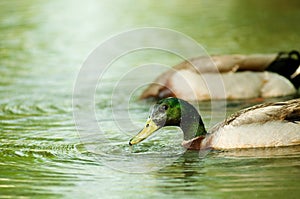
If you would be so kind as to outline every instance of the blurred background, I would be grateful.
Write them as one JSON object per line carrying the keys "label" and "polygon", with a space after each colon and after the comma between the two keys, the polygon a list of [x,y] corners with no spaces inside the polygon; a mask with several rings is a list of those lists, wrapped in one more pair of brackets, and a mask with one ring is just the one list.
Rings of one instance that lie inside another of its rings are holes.
{"label": "blurred background", "polygon": [[[0,1],[0,198],[43,196],[48,197],[82,197],[93,196],[99,198],[134,198],[139,196],[143,198],[179,198],[183,197],[196,198],[233,198],[274,197],[295,198],[299,195],[300,163],[300,148],[269,150],[255,151],[255,157],[250,155],[254,151],[248,151],[248,155],[236,153],[212,153],[204,159],[199,159],[198,153],[190,152],[183,155],[171,165],[158,171],[140,175],[116,171],[95,160],[91,154],[85,151],[84,147],[80,142],[74,122],[72,110],[72,91],[78,73],[83,62],[99,44],[115,34],[135,28],[146,27],[153,27],[169,28],[184,33],[200,43],[207,50],[208,54],[249,53],[273,53],[300,49],[300,2],[296,0],[283,1],[279,0],[231,0],[223,1],[195,0],[189,1],[179,0],[153,1],[113,0],[88,0],[84,1],[58,0],[47,1],[27,0]],[[118,154],[122,165],[122,154],[130,155],[132,151],[127,146],[129,136],[120,136],[119,130],[114,124],[110,113],[107,109],[113,86],[123,72],[112,74],[106,85],[106,91],[100,95],[95,107],[103,119],[102,125],[108,133],[111,145],[115,147],[113,152]],[[137,122],[141,127],[147,115],[150,103],[136,102],[131,108]],[[252,105],[252,101],[232,102],[227,108],[228,114],[247,106]],[[136,150],[141,152],[151,150],[160,153],[168,143],[165,138],[163,143],[157,147],[142,145]],[[179,61],[173,57],[167,57],[164,61],[171,66]],[[120,63],[124,67],[133,67],[129,59]],[[170,150],[178,150],[177,143],[171,146]],[[148,59],[145,55],[140,55],[139,60]],[[204,109],[204,113],[210,114],[209,109]],[[119,151],[114,150],[119,147]]]}

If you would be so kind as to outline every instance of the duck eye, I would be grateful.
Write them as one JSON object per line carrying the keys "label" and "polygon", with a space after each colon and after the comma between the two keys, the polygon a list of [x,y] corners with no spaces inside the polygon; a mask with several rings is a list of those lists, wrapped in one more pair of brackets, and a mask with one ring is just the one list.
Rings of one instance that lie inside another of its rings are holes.
{"label": "duck eye", "polygon": [[163,105],[162,107],[165,111],[166,110],[169,108],[167,105]]}
{"label": "duck eye", "polygon": [[149,124],[146,124],[146,127],[149,127]]}

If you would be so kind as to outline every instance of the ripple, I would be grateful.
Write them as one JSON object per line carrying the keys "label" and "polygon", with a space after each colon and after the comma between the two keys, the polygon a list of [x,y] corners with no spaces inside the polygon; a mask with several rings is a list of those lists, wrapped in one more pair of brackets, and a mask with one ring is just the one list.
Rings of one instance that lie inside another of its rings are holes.
{"label": "ripple", "polygon": [[38,115],[42,115],[52,113],[50,114],[61,113],[70,113],[71,111],[71,104],[66,103],[64,104],[60,104],[48,102],[42,102],[40,101],[36,102],[28,101],[28,98],[26,101],[22,101],[16,100],[0,104],[0,115],[6,115],[4,116],[10,115],[17,116]]}
{"label": "ripple", "polygon": [[76,145],[72,144],[68,144],[60,145],[58,144],[54,145],[40,144],[42,143],[36,144],[32,144],[28,143],[24,144],[20,144],[4,143],[5,144],[1,144],[1,157],[13,157],[17,156],[22,157],[46,158],[52,158],[55,156],[75,156],[79,154],[80,153]]}

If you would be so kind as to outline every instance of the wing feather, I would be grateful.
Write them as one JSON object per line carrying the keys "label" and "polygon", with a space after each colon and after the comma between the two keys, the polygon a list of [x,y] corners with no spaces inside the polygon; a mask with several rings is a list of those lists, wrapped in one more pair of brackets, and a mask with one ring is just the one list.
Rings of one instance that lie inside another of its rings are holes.
{"label": "wing feather", "polygon": [[256,123],[257,124],[261,123],[262,124],[271,121],[276,121],[289,122],[300,123],[300,99],[295,99],[283,102],[267,103],[254,106],[237,112],[233,114],[221,123],[213,128],[212,132],[216,130],[221,127],[228,125],[235,126],[240,126],[248,124]]}

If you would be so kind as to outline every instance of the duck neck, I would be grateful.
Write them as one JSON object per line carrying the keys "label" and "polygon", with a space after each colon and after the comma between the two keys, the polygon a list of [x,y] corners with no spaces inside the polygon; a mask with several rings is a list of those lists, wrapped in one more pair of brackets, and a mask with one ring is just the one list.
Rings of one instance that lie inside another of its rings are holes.
{"label": "duck neck", "polygon": [[182,124],[181,127],[182,130],[184,135],[184,140],[190,140],[194,138],[199,136],[203,136],[207,133],[204,126],[203,121],[199,118],[200,120],[191,122],[191,119],[189,123],[187,120],[186,124]]}
{"label": "duck neck", "polygon": [[186,109],[187,111],[182,110],[182,115],[181,119],[180,128],[182,129],[184,136],[184,140],[186,140],[187,141],[199,136],[205,136],[207,132],[205,129],[205,127],[201,117],[196,109],[194,107],[192,108]]}

